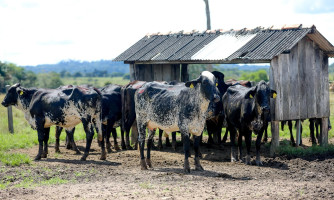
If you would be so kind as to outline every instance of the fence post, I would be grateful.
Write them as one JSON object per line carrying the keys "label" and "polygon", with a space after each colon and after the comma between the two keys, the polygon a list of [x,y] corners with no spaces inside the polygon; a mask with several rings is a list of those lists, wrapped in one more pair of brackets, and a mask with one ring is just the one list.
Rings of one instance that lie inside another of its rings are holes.
{"label": "fence post", "polygon": [[[7,108],[8,118],[8,128],[10,133],[14,133],[13,122],[12,106],[8,106]],[[11,85],[6,85],[6,93],[7,93],[10,86]]]}

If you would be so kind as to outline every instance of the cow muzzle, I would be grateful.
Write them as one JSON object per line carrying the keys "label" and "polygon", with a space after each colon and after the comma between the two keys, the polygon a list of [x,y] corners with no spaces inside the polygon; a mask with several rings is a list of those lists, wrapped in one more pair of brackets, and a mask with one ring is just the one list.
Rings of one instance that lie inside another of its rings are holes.
{"label": "cow muzzle", "polygon": [[10,106],[6,103],[4,102],[6,101],[2,101],[1,105],[2,103],[2,106],[6,107]]}

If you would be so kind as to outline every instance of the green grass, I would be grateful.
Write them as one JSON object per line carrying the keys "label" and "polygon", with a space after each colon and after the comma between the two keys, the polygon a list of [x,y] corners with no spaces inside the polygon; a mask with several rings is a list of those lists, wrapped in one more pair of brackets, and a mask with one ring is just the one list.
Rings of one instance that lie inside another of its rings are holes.
{"label": "green grass", "polygon": [[75,85],[89,84],[94,86],[95,87],[102,87],[107,84],[110,83],[114,84],[125,85],[129,83],[129,80],[124,79],[121,77],[81,77],[74,78],[72,77],[67,77],[61,79],[65,86],[70,84]]}
{"label": "green grass", "polygon": [[22,164],[30,164],[31,162],[31,160],[29,156],[25,154],[13,153],[8,153],[0,152],[0,160],[3,164],[11,166],[20,166]]}
{"label": "green grass", "polygon": [[329,144],[329,145],[323,147],[323,146],[314,145],[310,147],[306,148],[300,147],[299,148],[293,147],[290,145],[290,141],[286,140],[284,140],[280,142],[284,145],[280,145],[278,151],[277,151],[279,155],[285,155],[295,157],[302,157],[318,155],[327,155],[334,154],[334,146],[333,144]]}

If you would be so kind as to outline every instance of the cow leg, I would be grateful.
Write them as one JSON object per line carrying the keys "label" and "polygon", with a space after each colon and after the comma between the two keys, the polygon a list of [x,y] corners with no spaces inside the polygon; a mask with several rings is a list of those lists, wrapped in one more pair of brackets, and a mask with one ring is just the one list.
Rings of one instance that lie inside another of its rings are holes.
{"label": "cow leg", "polygon": [[72,147],[68,134],[66,134],[65,144],[65,148],[67,149],[71,149]]}
{"label": "cow leg", "polygon": [[142,123],[138,122],[138,132],[139,136],[138,138],[140,154],[140,157],[141,161],[140,159],[141,170],[147,170],[147,166],[145,160],[144,150],[145,144],[146,129],[146,125],[144,124],[140,124]]}
{"label": "cow leg", "polygon": [[75,127],[71,129],[66,129],[66,131],[67,137],[69,141],[68,142],[72,148],[72,150],[76,151],[77,156],[78,155],[82,154],[81,153],[77,147],[75,141],[74,142],[74,137]]}
{"label": "cow leg", "polygon": [[[264,134],[263,141],[264,143],[268,142],[268,135],[267,130],[268,126],[268,122],[265,122],[264,127]],[[261,135],[262,136],[263,135],[263,131],[260,132],[262,132]]]}
{"label": "cow leg", "polygon": [[167,147],[171,147],[172,145],[170,142],[169,135],[167,134],[165,135],[166,139],[165,146]]}
{"label": "cow leg", "polygon": [[112,124],[109,119],[107,122],[107,125],[103,124],[102,125],[102,129],[103,137],[105,142],[106,148],[108,153],[111,153],[112,152],[111,147],[110,139],[112,128]]}
{"label": "cow leg", "polygon": [[41,156],[43,158],[47,158],[48,150],[48,144],[50,129],[50,127],[46,128],[44,128],[44,132],[45,136],[44,137],[44,142],[43,140],[44,144],[44,148],[43,152]]}
{"label": "cow leg", "polygon": [[239,133],[238,138],[238,142],[239,156],[239,160],[243,161],[242,145],[242,135],[243,134]]}
{"label": "cow leg", "polygon": [[172,132],[172,147],[175,152],[176,150],[177,145],[176,140],[176,132]]}
{"label": "cow leg", "polygon": [[43,150],[43,144],[45,135],[44,130],[45,132],[44,125],[44,119],[42,118],[37,118],[35,123],[36,123],[37,130],[38,136],[39,147],[37,157],[36,155],[35,160],[40,160],[42,158]]}
{"label": "cow leg", "polygon": [[[316,141],[314,133],[315,121],[317,119],[309,119],[309,124],[310,122],[309,126],[310,132],[310,138],[313,145],[316,144]],[[316,128],[317,129],[317,125]],[[315,130],[317,131],[319,130]]]}
{"label": "cow leg", "polygon": [[[235,140],[236,136],[236,130],[233,128],[229,128],[230,133],[231,145],[231,162],[236,162],[238,160],[236,154]],[[228,126],[231,127],[231,125]]]}
{"label": "cow leg", "polygon": [[[117,152],[118,150],[119,152],[120,148],[117,142],[117,132],[115,128],[112,128],[111,131],[113,136],[114,142],[114,147]],[[108,145],[111,146],[109,139],[107,142],[109,142]]]}
{"label": "cow leg", "polygon": [[322,124],[321,119],[316,119],[315,123],[316,133],[316,137],[319,144],[319,141],[320,137],[319,139],[320,136],[318,128],[320,124],[320,133],[322,129],[322,127],[321,122]]}
{"label": "cow leg", "polygon": [[[245,131],[245,138],[247,153],[246,160],[246,164],[249,165],[251,164],[250,159],[251,161],[250,149],[251,151],[251,137],[252,133],[251,131],[247,131],[246,133]],[[260,138],[260,142],[262,137],[262,135]]]}
{"label": "cow leg", "polygon": [[292,121],[290,120],[288,120],[288,125],[290,133],[290,141],[292,145],[292,146],[296,146],[296,144],[293,136],[292,129]]}
{"label": "cow leg", "polygon": [[60,153],[60,148],[59,150],[60,144],[60,135],[63,128],[58,126],[56,126],[55,131],[56,144],[55,145],[55,151],[56,153]]}
{"label": "cow leg", "polygon": [[200,149],[199,151],[201,137],[199,136],[195,136],[194,140],[194,144],[195,158],[194,157],[195,163],[195,170],[203,171],[204,170],[200,163]]}
{"label": "cow leg", "polygon": [[[151,150],[153,146],[153,139],[156,131],[154,130],[149,130],[148,132],[149,134],[147,144],[147,153],[146,164],[149,168],[153,168],[152,166],[150,156],[151,158]],[[159,135],[160,133],[160,128],[159,130]],[[161,132],[163,132],[162,129]]]}
{"label": "cow leg", "polygon": [[[81,158],[82,161],[85,161],[89,154],[89,152],[91,145],[93,139],[94,131],[92,123],[88,122],[90,121],[90,119],[86,120],[87,119],[82,119],[83,126],[86,133],[86,146],[84,154]],[[105,160],[106,158],[106,153],[105,148],[104,137],[103,135],[101,143],[101,148],[102,150],[100,160]]]}
{"label": "cow leg", "polygon": [[226,127],[226,130],[221,143],[225,144],[227,140],[228,132],[228,127]]}
{"label": "cow leg", "polygon": [[185,134],[181,132],[183,136],[183,145],[185,157],[184,164],[184,172],[186,173],[190,173],[190,166],[188,158],[189,158],[190,154],[190,140],[189,135],[190,134],[186,133]]}
{"label": "cow leg", "polygon": [[[126,148],[124,136],[124,131],[121,127],[121,146],[122,150],[126,150]],[[125,131],[125,134],[129,134],[129,131]]]}
{"label": "cow leg", "polygon": [[[267,126],[264,126],[264,129],[259,132],[257,136],[256,143],[256,164],[257,166],[261,166],[263,165],[261,161],[260,155],[261,141],[263,134],[263,132],[266,132],[267,128]],[[267,124],[268,126],[268,123]]]}
{"label": "cow leg", "polygon": [[162,140],[163,130],[159,129],[159,134],[158,145],[158,149],[161,151],[163,149]]}

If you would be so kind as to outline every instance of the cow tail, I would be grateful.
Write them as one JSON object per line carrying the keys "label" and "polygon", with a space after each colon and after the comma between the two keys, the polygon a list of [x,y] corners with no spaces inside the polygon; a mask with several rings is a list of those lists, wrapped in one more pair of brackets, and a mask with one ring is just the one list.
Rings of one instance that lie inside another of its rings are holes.
{"label": "cow tail", "polygon": [[94,91],[96,91],[99,96],[99,103],[97,104],[98,108],[97,109],[99,113],[97,118],[95,119],[96,125],[97,130],[98,140],[101,142],[103,138],[102,127],[102,97],[103,99],[102,94],[98,89],[94,87]]}
{"label": "cow tail", "polygon": [[125,123],[126,117],[125,118],[126,112],[126,103],[125,99],[126,95],[126,87],[125,85],[122,89],[121,87],[121,106],[122,104],[121,113],[122,114],[121,121],[121,125],[123,130],[125,131],[125,125],[126,121]]}

